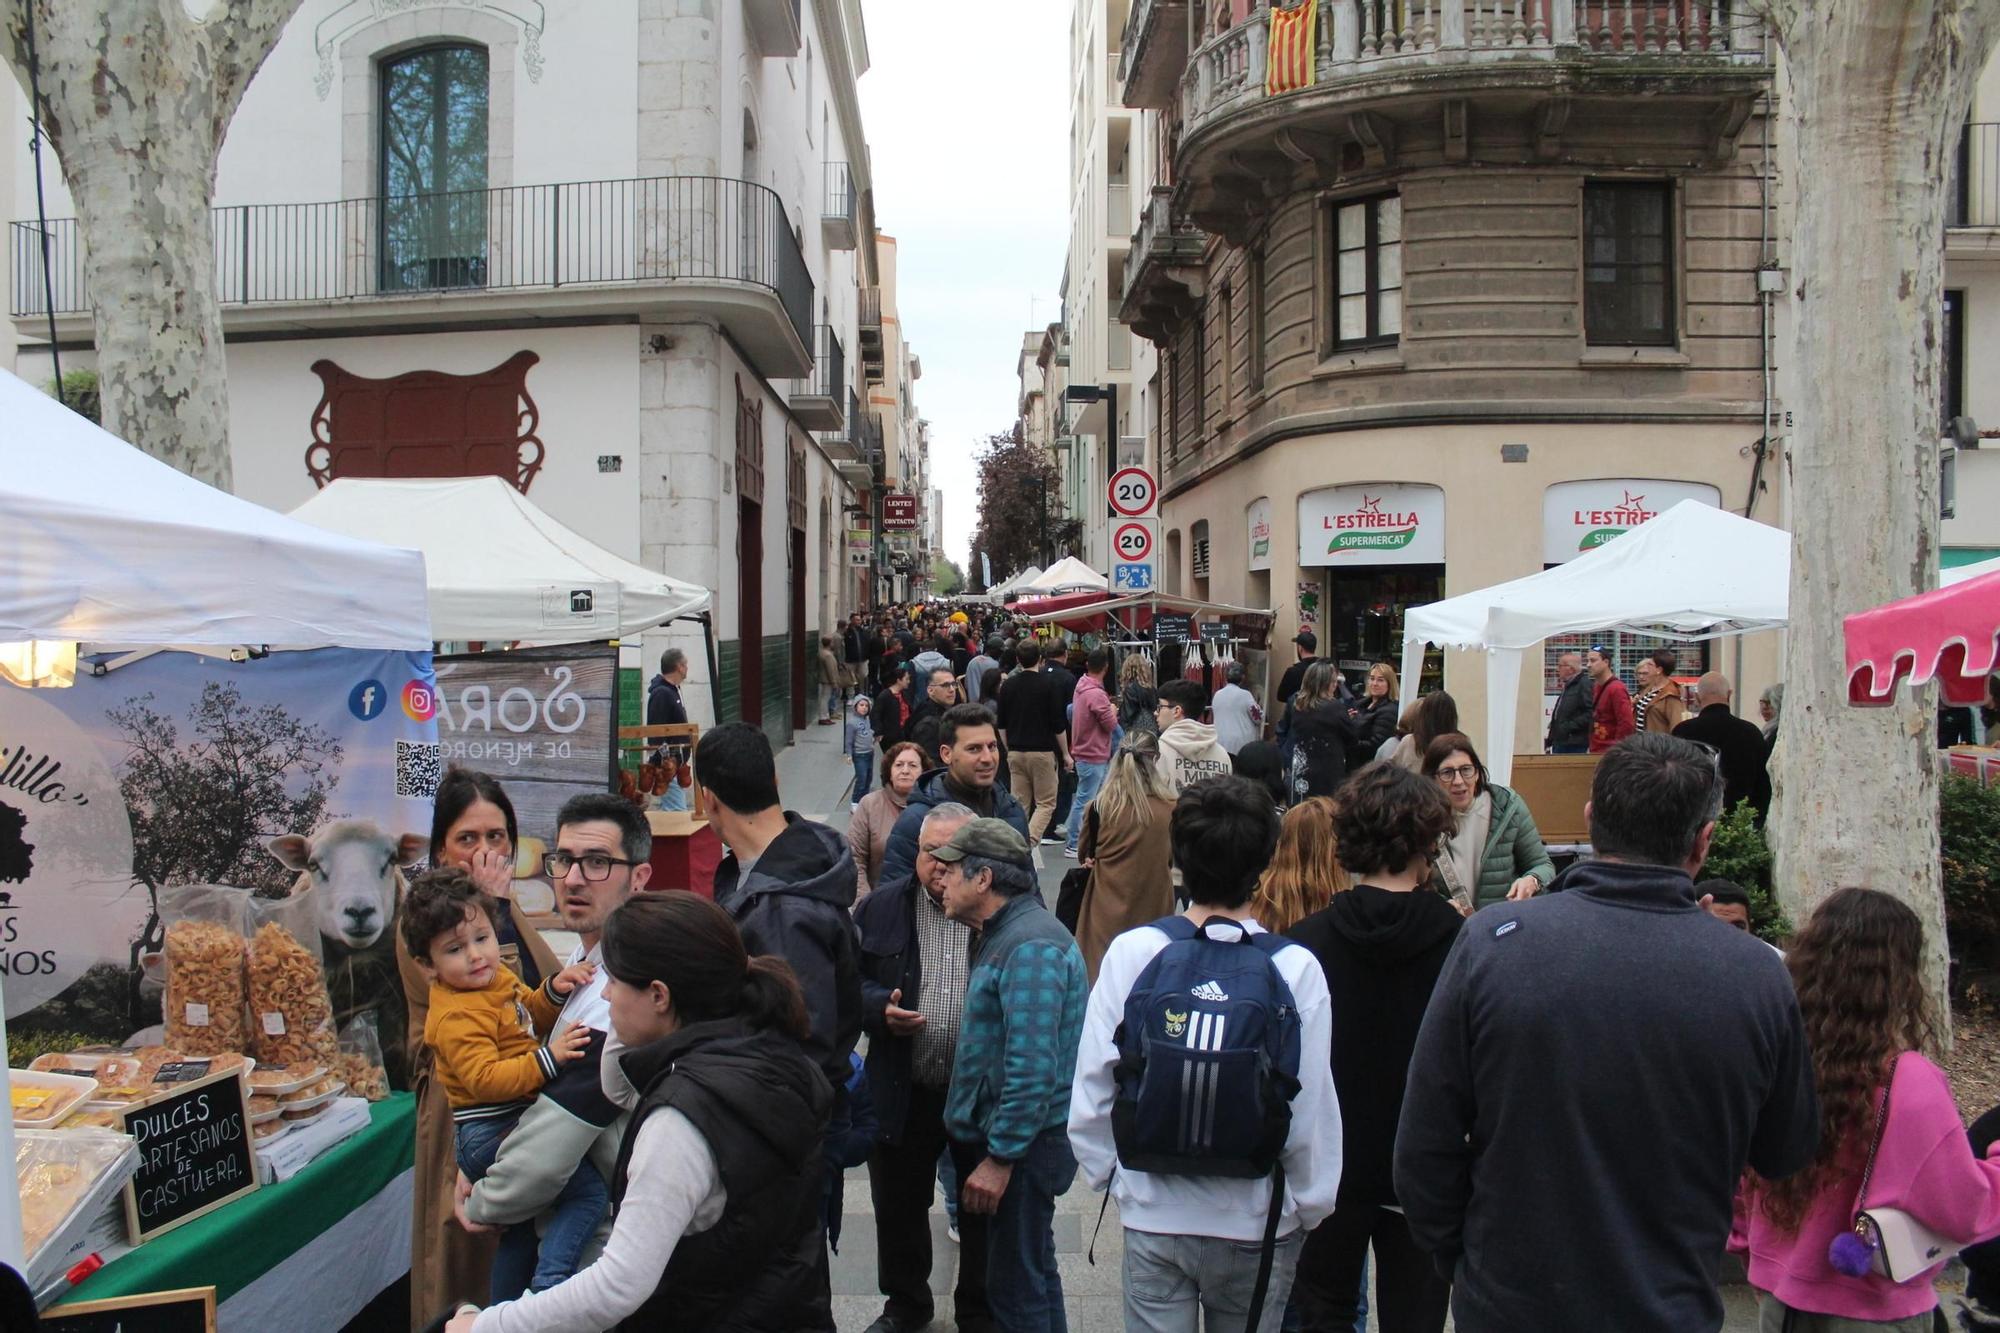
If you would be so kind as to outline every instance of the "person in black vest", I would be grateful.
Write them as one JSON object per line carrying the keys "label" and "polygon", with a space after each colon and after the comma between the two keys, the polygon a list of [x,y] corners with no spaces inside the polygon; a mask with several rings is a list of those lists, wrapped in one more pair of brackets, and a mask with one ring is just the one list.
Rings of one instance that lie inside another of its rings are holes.
{"label": "person in black vest", "polygon": [[1700,711],[1677,726],[1672,735],[1709,746],[1719,754],[1725,787],[1725,813],[1746,799],[1754,809],[1757,824],[1762,825],[1771,800],[1771,784],[1766,763],[1764,735],[1755,724],[1735,716],[1730,707],[1732,688],[1729,679],[1720,672],[1707,672],[1699,678],[1695,691]]}
{"label": "person in black vest", "polygon": [[634,897],[607,918],[601,942],[613,1032],[605,1050],[606,1090],[632,1110],[611,1186],[616,1222],[599,1261],[554,1288],[478,1312],[462,1305],[446,1333],[524,1333],[561,1328],[640,1329],[662,1333],[761,1333],[772,1330],[834,1330],[822,1277],[823,1141],[833,1100],[832,1087],[799,1045],[807,1029],[803,999],[787,963],[772,957],[750,958],[729,915],[697,894],[679,893]]}

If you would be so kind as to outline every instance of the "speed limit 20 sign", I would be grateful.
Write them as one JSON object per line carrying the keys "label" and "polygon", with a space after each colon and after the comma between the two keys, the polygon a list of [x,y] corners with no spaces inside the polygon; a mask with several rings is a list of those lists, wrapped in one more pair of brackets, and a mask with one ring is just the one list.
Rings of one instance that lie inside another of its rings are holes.
{"label": "speed limit 20 sign", "polygon": [[1158,498],[1157,487],[1152,475],[1143,468],[1126,467],[1111,475],[1108,490],[1109,505],[1116,515],[1130,518],[1142,518],[1152,515]]}
{"label": "speed limit 20 sign", "polygon": [[1153,546],[1152,533],[1144,523],[1130,522],[1118,527],[1114,534],[1113,543],[1117,560],[1129,563],[1145,562],[1150,559]]}

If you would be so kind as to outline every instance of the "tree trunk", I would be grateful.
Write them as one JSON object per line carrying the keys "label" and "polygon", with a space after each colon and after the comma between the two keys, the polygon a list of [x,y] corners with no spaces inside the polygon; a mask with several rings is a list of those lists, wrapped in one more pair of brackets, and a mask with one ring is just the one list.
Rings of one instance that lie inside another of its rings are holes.
{"label": "tree trunk", "polygon": [[1796,215],[1791,270],[1799,303],[1793,363],[1797,369],[1796,435],[1788,455],[1794,549],[1772,840],[1779,892],[1797,922],[1838,888],[1857,884],[1894,893],[1910,904],[1925,925],[1927,979],[1942,1022],[1949,1018],[1931,693],[1901,695],[1891,709],[1858,709],[1846,703],[1842,617],[1934,586],[1938,551],[1941,320],[1945,205],[1956,141],[2000,17],[2000,0],[1870,0],[1866,3],[1765,0],[1788,66],[1798,154]]}
{"label": "tree trunk", "polygon": [[[205,20],[190,19],[183,0],[25,0],[33,6],[42,120],[77,208],[94,327],[104,427],[163,461],[223,490],[231,488],[226,368],[209,214],[219,147],[243,91],[301,0],[218,0]],[[25,90],[30,84],[25,8],[9,4],[0,45]]]}

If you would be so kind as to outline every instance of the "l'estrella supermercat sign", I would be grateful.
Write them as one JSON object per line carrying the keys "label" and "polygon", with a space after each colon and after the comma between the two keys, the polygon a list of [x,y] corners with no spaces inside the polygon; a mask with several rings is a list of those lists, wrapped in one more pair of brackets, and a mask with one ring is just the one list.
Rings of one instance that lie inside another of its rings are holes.
{"label": "l'estrella supermercat sign", "polygon": [[1444,558],[1444,497],[1440,488],[1423,485],[1386,483],[1375,485],[1333,487],[1306,493],[1300,497],[1300,565],[1415,564],[1441,563]]}
{"label": "l'estrella supermercat sign", "polygon": [[1685,499],[1719,506],[1721,493],[1711,485],[1670,480],[1614,478],[1560,483],[1546,489],[1544,507],[1544,564],[1562,563],[1590,551],[1647,522]]}

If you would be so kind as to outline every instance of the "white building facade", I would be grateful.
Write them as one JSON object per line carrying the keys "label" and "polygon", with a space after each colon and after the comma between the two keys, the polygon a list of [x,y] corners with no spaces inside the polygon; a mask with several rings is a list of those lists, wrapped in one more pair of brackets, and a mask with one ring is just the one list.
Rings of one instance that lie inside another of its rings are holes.
{"label": "white building facade", "polygon": [[[690,650],[697,718],[754,721],[782,745],[806,718],[815,637],[868,598],[870,571],[849,559],[846,536],[878,487],[863,407],[872,373],[861,350],[866,293],[877,283],[870,172],[855,85],[869,63],[859,0],[750,0],[718,6],[590,0],[306,0],[248,90],[222,150],[212,216],[229,367],[234,478],[240,495],[285,511],[337,476],[501,475],[554,517],[622,555],[713,590],[720,671],[712,692],[696,626],[657,630],[624,663],[648,675],[668,643]],[[52,161],[46,182],[55,258],[54,308],[65,368],[91,365],[91,327],[73,208]],[[12,227],[10,312],[22,375],[47,380],[47,317],[31,225]],[[10,146],[0,158],[16,221],[35,217],[31,164]],[[10,85],[4,97],[19,124],[26,98]]]}

